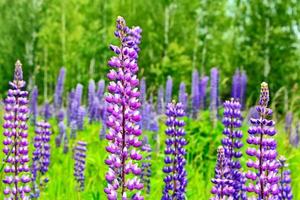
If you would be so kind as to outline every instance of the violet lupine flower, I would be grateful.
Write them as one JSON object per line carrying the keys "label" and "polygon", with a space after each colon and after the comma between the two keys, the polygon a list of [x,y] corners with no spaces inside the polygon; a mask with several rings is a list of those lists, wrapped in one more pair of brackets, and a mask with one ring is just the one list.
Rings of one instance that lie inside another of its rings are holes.
{"label": "violet lupine flower", "polygon": [[166,104],[171,103],[172,97],[173,91],[172,93],[173,87],[173,81],[171,76],[168,76],[167,78],[166,87],[165,102]]}
{"label": "violet lupine flower", "polygon": [[49,102],[45,102],[42,109],[42,115],[44,120],[47,121],[52,117],[52,108],[50,103]]}
{"label": "violet lupine flower", "polygon": [[66,72],[66,70],[63,66],[60,70],[56,85],[54,97],[54,105],[55,111],[57,111],[61,109],[63,101],[63,94],[65,78]]}
{"label": "violet lupine flower", "polygon": [[285,117],[285,130],[287,134],[289,139],[291,139],[292,126],[293,120],[293,114],[292,112],[288,112]]}
{"label": "violet lupine flower", "polygon": [[149,130],[151,120],[152,106],[150,103],[146,102],[145,103],[142,107],[143,107],[142,111],[142,115],[141,126],[142,130]]}
{"label": "violet lupine flower", "polygon": [[93,101],[93,103],[90,115],[89,118],[91,119],[89,120],[96,121],[100,120],[101,116],[101,112],[103,112],[102,109],[103,109],[100,103],[100,99],[99,101],[98,97],[95,97]]}
{"label": "violet lupine flower", "polygon": [[196,119],[198,115],[198,113],[200,106],[199,85],[199,75],[197,70],[194,70],[192,74],[192,78],[191,97],[191,107],[192,105],[191,114],[193,119]]}
{"label": "violet lupine flower", "polygon": [[214,196],[209,199],[214,200],[233,200],[233,192],[234,194],[233,181],[230,179],[227,178],[230,177],[230,172],[231,174],[230,168],[228,164],[228,162],[225,156],[225,151],[223,147],[219,145],[217,153],[217,161],[215,169],[215,177],[211,180],[214,185],[211,191],[211,192]]}
{"label": "violet lupine flower", "polygon": [[183,82],[180,84],[179,91],[178,101],[182,103],[184,108],[185,113],[187,112],[188,104],[188,94],[186,92],[186,87],[184,83]]}
{"label": "violet lupine flower", "polygon": [[164,102],[165,104],[164,99],[164,88],[161,86],[160,86],[158,91],[157,100],[157,113],[160,115],[164,113],[164,107],[165,109]]}
{"label": "violet lupine flower", "polygon": [[86,142],[80,141],[78,141],[77,144],[74,149],[74,158],[75,162],[74,167],[74,177],[78,184],[77,189],[78,187],[78,190],[82,191],[84,190],[84,186],[85,176],[84,174],[86,162],[86,153],[87,149],[86,146],[87,146]]}
{"label": "violet lupine flower", "polygon": [[94,119],[93,116],[93,111],[94,101],[96,93],[95,94],[96,90],[95,92],[96,87],[95,82],[94,80],[90,80],[89,82],[88,91],[88,109],[89,123],[92,123]]}
{"label": "violet lupine flower", "polygon": [[239,100],[242,106],[243,109],[245,106],[246,89],[247,85],[247,76],[245,72],[246,71],[241,71],[238,69],[237,69],[232,79],[232,89],[231,96],[234,98]]}
{"label": "violet lupine flower", "polygon": [[77,126],[78,130],[83,130],[84,128],[84,119],[86,115],[86,109],[82,106],[80,106],[78,110],[77,120],[76,123],[77,121]]}
{"label": "violet lupine flower", "polygon": [[72,121],[70,124],[70,137],[71,139],[75,139],[77,136],[77,125],[76,121]]}
{"label": "violet lupine flower", "polygon": [[219,72],[217,68],[212,68],[211,71],[211,85],[210,101],[210,108],[212,112],[212,119],[216,120],[218,115],[218,110],[219,92]]}
{"label": "violet lupine flower", "polygon": [[290,143],[295,147],[299,147],[299,143],[300,131],[300,123],[299,120],[296,124],[295,128],[294,128],[290,139]]}
{"label": "violet lupine flower", "polygon": [[57,114],[57,121],[59,122],[64,121],[65,114],[63,109],[60,109],[58,113]]}
{"label": "violet lupine flower", "polygon": [[227,178],[233,181],[233,185],[232,186],[234,190],[232,196],[234,200],[246,199],[244,184],[244,176],[241,170],[241,165],[239,160],[242,156],[242,152],[240,150],[243,145],[241,139],[243,135],[241,130],[240,130],[242,123],[241,109],[241,105],[238,100],[232,99],[229,101],[225,101],[224,106],[224,112],[223,123],[225,127],[222,133],[226,136],[222,141],[223,146],[225,151],[225,159],[227,160],[230,171]]}
{"label": "violet lupine flower", "polygon": [[34,87],[31,94],[30,103],[30,108],[31,120],[32,124],[34,124],[35,125],[38,113],[38,90],[37,86],[34,86]]}
{"label": "violet lupine flower", "polygon": [[50,143],[49,145],[51,133],[50,129],[51,127],[49,123],[47,122],[37,122],[35,132],[34,142],[33,163],[31,167],[33,186],[33,191],[31,195],[31,197],[35,198],[39,198],[40,191],[39,187],[43,186],[48,182],[48,178],[43,177],[48,171],[49,166],[50,162]]}
{"label": "violet lupine flower", "polygon": [[136,148],[140,147],[142,143],[138,138],[142,133],[140,128],[137,124],[141,119],[139,112],[141,104],[138,99],[139,95],[138,89],[139,83],[136,74],[138,72],[137,57],[137,53],[134,47],[136,37],[130,34],[130,30],[126,25],[126,21],[121,17],[117,17],[117,29],[115,32],[115,36],[119,39],[121,43],[120,47],[112,45],[110,46],[111,50],[115,52],[116,56],[112,57],[108,63],[108,65],[112,68],[107,76],[110,81],[109,86],[107,87],[109,94],[105,97],[108,104],[107,110],[108,116],[106,123],[109,129],[106,138],[109,142],[106,148],[110,155],[105,162],[109,167],[109,170],[106,174],[106,178],[108,185],[104,190],[109,200],[126,199],[142,200],[144,199],[138,191],[137,194],[134,190],[143,190],[143,185],[138,177],[141,175],[141,169],[138,165],[138,161],[142,159],[142,156]]}
{"label": "violet lupine flower", "polygon": [[146,155],[144,161],[143,160],[142,165],[141,180],[144,185],[146,192],[146,194],[150,195],[150,186],[151,168],[151,156],[152,150],[150,144],[149,146],[148,138],[146,137],[144,137],[143,145],[141,149]]}
{"label": "violet lupine flower", "polygon": [[143,77],[140,82],[140,102],[143,106],[145,104],[147,99],[146,92],[146,82],[145,77]]}
{"label": "violet lupine flower", "polygon": [[6,199],[27,199],[28,195],[31,190],[29,186],[29,182],[31,181],[30,174],[30,169],[27,163],[29,162],[28,151],[28,127],[27,123],[29,110],[28,107],[28,92],[23,90],[26,84],[23,79],[22,65],[18,59],[15,65],[14,80],[10,84],[11,89],[8,90],[8,94],[5,100],[5,109],[3,129],[4,129],[3,151],[5,155],[4,163],[4,173],[6,174],[2,181],[6,186],[3,192]]}
{"label": "violet lupine flower", "polygon": [[104,95],[105,87],[105,81],[104,80],[100,80],[98,83],[98,88],[96,93],[99,100],[100,101],[102,101]]}
{"label": "violet lupine flower", "polygon": [[187,184],[187,174],[185,170],[186,161],[185,159],[186,151],[184,147],[187,143],[184,137],[186,133],[183,127],[185,125],[184,121],[179,118],[185,116],[182,103],[178,103],[172,102],[167,105],[166,117],[168,117],[166,121],[167,128],[165,132],[168,137],[165,142],[166,143],[165,154],[166,155],[164,160],[166,165],[163,169],[163,172],[167,174],[164,179],[165,185],[163,192],[162,200],[171,200],[175,199],[180,200],[185,200],[185,192]]}
{"label": "violet lupine flower", "polygon": [[201,109],[205,109],[206,107],[206,96],[207,86],[209,78],[208,76],[205,76],[201,77],[201,78],[199,82],[199,93],[200,103],[200,107]]}
{"label": "violet lupine flower", "polygon": [[247,165],[250,170],[246,173],[246,177],[249,183],[247,186],[247,192],[255,194],[253,198],[260,199],[276,199],[279,193],[278,186],[279,177],[277,176],[278,168],[278,163],[276,159],[277,155],[276,146],[277,146],[276,141],[272,137],[277,133],[274,127],[275,123],[274,121],[268,118],[272,115],[272,111],[269,107],[268,109],[269,95],[268,83],[263,82],[261,85],[261,91],[259,104],[256,108],[259,113],[260,117],[257,119],[252,118],[251,121],[252,126],[248,129],[249,137],[247,140],[247,144],[254,146],[249,148],[245,151],[249,155],[255,159],[248,159]]}
{"label": "violet lupine flower", "polygon": [[60,147],[62,142],[62,140],[64,136],[66,133],[66,127],[63,121],[60,121],[58,125],[59,130],[59,134],[57,135],[55,139],[56,147]]}
{"label": "violet lupine flower", "polygon": [[293,198],[292,190],[291,185],[291,179],[290,170],[286,169],[288,168],[288,166],[286,162],[286,158],[282,156],[280,156],[279,160],[278,160],[280,164],[280,168],[279,169],[280,173],[279,190],[280,191],[278,196],[279,198],[279,200],[292,200]]}

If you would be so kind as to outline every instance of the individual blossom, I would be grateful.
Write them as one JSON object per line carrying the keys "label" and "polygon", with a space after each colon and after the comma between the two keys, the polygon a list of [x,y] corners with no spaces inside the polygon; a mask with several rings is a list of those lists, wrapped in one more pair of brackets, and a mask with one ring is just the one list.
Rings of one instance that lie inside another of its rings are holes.
{"label": "individual blossom", "polygon": [[136,75],[138,71],[136,46],[138,38],[136,34],[132,34],[132,30],[126,26],[126,22],[122,17],[118,17],[115,35],[120,41],[120,46],[111,45],[110,48],[116,55],[111,58],[108,63],[111,69],[107,76],[110,81],[108,88],[108,95],[106,96],[107,106],[107,119],[106,124],[109,130],[106,135],[108,142],[106,149],[109,155],[105,162],[110,167],[105,176],[108,185],[104,190],[109,200],[126,199],[140,200],[144,199],[138,191],[143,189],[143,185],[139,177],[141,173],[141,169],[138,164],[142,157],[138,149],[143,144],[138,138],[141,134],[141,130],[138,124],[141,119],[139,111],[141,104],[138,99],[140,94],[138,90],[139,81]]}
{"label": "individual blossom", "polygon": [[186,134],[184,128],[185,122],[179,118],[185,116],[182,103],[178,103],[172,102],[167,105],[167,109],[166,114],[167,118],[166,122],[167,128],[165,132],[167,136],[167,138],[165,142],[166,146],[165,151],[165,160],[164,158],[165,165],[163,171],[166,175],[164,179],[165,185],[163,191],[162,200],[171,200],[175,199],[180,200],[185,200],[185,195],[187,183],[187,174],[185,170],[186,161],[185,158],[186,152],[185,147],[187,143],[185,139]]}
{"label": "individual blossom", "polygon": [[209,199],[213,200],[233,200],[233,196],[234,190],[233,185],[233,181],[227,177],[230,177],[230,168],[228,164],[228,162],[225,156],[225,149],[221,146],[218,147],[217,156],[217,161],[215,169],[215,177],[211,180],[213,184],[213,187],[211,191],[213,197]]}
{"label": "individual blossom", "polygon": [[56,85],[55,89],[54,100],[54,107],[56,112],[61,109],[63,101],[64,81],[65,83],[66,70],[63,66],[60,70]]}
{"label": "individual blossom", "polygon": [[192,118],[195,119],[197,118],[199,109],[200,107],[200,100],[199,91],[200,93],[199,86],[199,75],[197,70],[195,69],[192,74],[192,78],[191,97],[191,107],[192,105],[191,112]]}
{"label": "individual blossom", "polygon": [[293,198],[292,190],[291,185],[291,174],[290,170],[286,169],[288,168],[288,164],[286,162],[286,158],[282,156],[280,156],[278,162],[280,163],[279,174],[280,172],[279,190],[280,191],[278,196],[279,198],[279,200],[292,200]]}
{"label": "individual blossom", "polygon": [[173,91],[172,93],[173,89],[173,81],[171,76],[168,76],[167,78],[165,96],[165,102],[166,104],[171,103],[172,97]]}
{"label": "individual blossom", "polygon": [[157,113],[160,115],[164,113],[164,107],[165,109],[164,102],[165,104],[164,99],[164,88],[161,86],[160,86],[158,91],[157,98]]}
{"label": "individual blossom", "polygon": [[145,190],[146,194],[150,195],[150,187],[151,169],[151,156],[152,150],[150,145],[148,141],[148,138],[145,136],[144,138],[143,145],[141,149],[143,153],[147,156],[145,156],[143,162],[142,160],[142,165],[141,180],[144,185]]}
{"label": "individual blossom", "polygon": [[95,92],[96,88],[95,82],[94,80],[90,80],[89,82],[88,91],[88,111],[89,123],[92,123],[94,119],[93,116],[94,102],[96,95],[96,90]]}
{"label": "individual blossom", "polygon": [[246,199],[244,184],[244,176],[241,171],[241,167],[240,158],[242,157],[242,153],[240,149],[244,146],[241,140],[243,135],[241,130],[240,130],[242,123],[241,109],[241,105],[238,100],[232,99],[229,101],[225,101],[224,106],[224,110],[223,123],[224,127],[223,133],[225,137],[223,138],[222,142],[225,152],[225,158],[227,162],[230,172],[226,178],[232,181],[233,185],[228,186],[233,188],[234,192],[233,192],[232,196],[234,200]]}
{"label": "individual blossom", "polygon": [[253,118],[250,120],[252,125],[248,130],[249,136],[247,142],[250,147],[245,151],[250,157],[247,163],[249,170],[245,175],[248,180],[247,192],[254,195],[249,199],[277,199],[279,191],[278,186],[279,177],[277,176],[278,170],[277,153],[276,148],[277,144],[273,137],[276,133],[274,126],[275,122],[269,118],[272,116],[272,111],[269,107],[268,109],[269,95],[268,83],[263,82],[261,85],[261,90],[259,103],[256,107],[259,114],[259,118],[255,119]]}
{"label": "individual blossom", "polygon": [[212,68],[211,71],[210,93],[210,109],[212,114],[211,118],[212,116],[213,121],[216,121],[218,114],[219,89],[219,72],[217,68]]}
{"label": "individual blossom", "polygon": [[199,85],[199,93],[200,103],[200,107],[201,109],[205,109],[206,107],[206,100],[207,86],[209,78],[208,76],[203,76],[200,78]]}
{"label": "individual blossom", "polygon": [[184,83],[183,82],[180,84],[179,91],[178,101],[182,103],[184,108],[185,113],[187,112],[188,104],[188,94],[186,92],[186,87]]}
{"label": "individual blossom", "polygon": [[43,122],[37,122],[35,130],[34,145],[33,160],[31,168],[33,187],[31,195],[32,198],[38,198],[40,194],[40,189],[43,188],[48,181],[48,178],[44,176],[48,171],[49,166],[50,162],[50,146],[49,141],[50,143],[51,130],[50,132],[51,127],[49,123],[47,122],[41,121]]}
{"label": "individual blossom", "polygon": [[34,87],[31,93],[30,104],[30,109],[31,121],[33,125],[35,125],[38,113],[38,90],[37,86],[34,86]]}
{"label": "individual blossom", "polygon": [[5,109],[3,129],[3,133],[4,137],[3,142],[4,162],[4,175],[2,180],[5,185],[3,187],[4,199],[29,199],[28,195],[31,190],[29,185],[31,180],[30,173],[30,169],[28,165],[29,160],[28,153],[28,124],[27,126],[29,108],[28,110],[28,92],[24,90],[26,84],[23,80],[22,64],[18,60],[15,65],[14,80],[10,84],[11,89],[8,90],[7,96],[5,100]]}
{"label": "individual blossom", "polygon": [[84,189],[85,176],[84,173],[86,165],[86,159],[87,143],[82,141],[78,141],[74,149],[74,158],[75,162],[74,167],[74,176],[77,183],[77,188],[79,191],[83,191]]}

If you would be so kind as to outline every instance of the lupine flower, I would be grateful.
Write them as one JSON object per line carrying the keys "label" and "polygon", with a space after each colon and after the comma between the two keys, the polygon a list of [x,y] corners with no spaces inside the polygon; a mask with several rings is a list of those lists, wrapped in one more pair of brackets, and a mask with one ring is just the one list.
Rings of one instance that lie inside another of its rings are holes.
{"label": "lupine flower", "polygon": [[97,96],[100,101],[102,101],[104,95],[105,87],[105,81],[104,80],[100,80],[98,83],[98,85]]}
{"label": "lupine flower", "polygon": [[59,122],[64,121],[65,114],[63,109],[60,109],[58,113],[57,114],[57,121]]}
{"label": "lupine flower", "polygon": [[66,127],[63,121],[62,121],[60,122],[59,122],[58,126],[59,130],[59,134],[57,135],[55,139],[56,147],[60,147],[61,145],[62,140],[64,136],[66,133]]}
{"label": "lupine flower", "polygon": [[191,100],[191,104],[192,108],[191,110],[192,118],[197,118],[199,109],[200,107],[200,100],[199,91],[200,93],[199,86],[199,75],[197,70],[194,70],[192,74],[192,83]]}
{"label": "lupine flower", "polygon": [[149,130],[151,119],[151,115],[152,111],[151,109],[152,105],[150,103],[146,102],[145,102],[144,106],[143,104],[142,115],[141,126],[143,130]]}
{"label": "lupine flower", "polygon": [[96,90],[95,82],[94,80],[90,80],[89,82],[88,91],[88,109],[89,119],[89,123],[92,123],[93,119],[94,121],[93,114],[93,110],[95,95],[95,88]]}
{"label": "lupine flower", "polygon": [[173,81],[171,76],[168,76],[167,78],[166,87],[165,102],[166,104],[171,103],[172,97],[173,91],[172,93],[173,89]]}
{"label": "lupine flower", "polygon": [[63,101],[62,97],[63,98],[64,83],[65,81],[66,70],[63,66],[60,70],[56,85],[54,97],[54,107],[56,111],[60,110],[62,106]]}
{"label": "lupine flower", "polygon": [[285,130],[287,134],[289,139],[291,139],[292,126],[293,120],[293,114],[292,112],[288,112],[286,115],[285,120]]}
{"label": "lupine flower", "polygon": [[45,103],[43,106],[42,111],[42,115],[44,120],[47,121],[52,117],[52,108],[50,103],[46,102]]}
{"label": "lupine flower", "polygon": [[211,180],[214,185],[211,191],[211,192],[214,196],[210,199],[213,200],[233,200],[233,192],[234,194],[233,181],[227,178],[230,177],[230,170],[227,159],[225,157],[225,151],[223,147],[219,146],[218,148],[217,161],[215,169],[215,177]]}
{"label": "lupine flower", "polygon": [[83,130],[84,128],[84,119],[86,115],[86,109],[82,106],[80,106],[78,110],[77,120],[77,124],[78,130]]}
{"label": "lupine flower", "polygon": [[38,114],[38,90],[37,86],[34,86],[34,87],[31,94],[30,103],[30,108],[31,120],[32,124],[34,124],[35,126],[37,116]]}
{"label": "lupine flower", "polygon": [[211,71],[211,83],[210,103],[210,107],[212,115],[212,119],[215,121],[218,115],[218,110],[219,92],[219,72],[217,68],[212,68]]}
{"label": "lupine flower", "polygon": [[291,130],[293,130],[290,140],[290,143],[295,147],[299,147],[299,143],[300,131],[300,123],[299,120],[296,124],[295,128]]}
{"label": "lupine flower", "polygon": [[186,92],[186,87],[184,83],[182,82],[180,85],[179,90],[179,94],[178,101],[182,103],[184,108],[184,111],[187,112],[188,104],[188,94]]}
{"label": "lupine flower", "polygon": [[5,177],[3,178],[3,182],[6,186],[3,192],[6,199],[28,199],[28,194],[31,190],[29,186],[29,182],[31,181],[30,174],[30,169],[27,163],[29,162],[28,151],[28,127],[27,123],[29,110],[28,107],[28,92],[23,90],[26,84],[23,80],[22,64],[18,60],[15,65],[15,69],[14,78],[13,82],[10,82],[11,89],[8,90],[8,94],[5,100],[5,109],[3,129],[4,129],[3,151],[5,155],[4,163],[4,169]]}
{"label": "lupine flower", "polygon": [[208,76],[205,76],[201,77],[201,78],[199,82],[199,90],[200,106],[201,109],[205,109],[206,107],[206,94],[207,86],[209,78]]}
{"label": "lupine flower", "polygon": [[79,105],[81,105],[82,101],[83,87],[79,82],[76,87],[75,93],[75,97],[76,101],[78,104]]}
{"label": "lupine flower", "polygon": [[233,77],[232,82],[232,89],[231,96],[234,98],[239,100],[242,106],[243,109],[245,106],[246,89],[247,83],[247,76],[245,72],[246,71],[241,71],[238,69],[237,69]]}
{"label": "lupine flower", "polygon": [[242,122],[241,109],[241,105],[238,100],[234,100],[233,98],[229,101],[225,101],[224,106],[224,112],[223,123],[225,127],[222,133],[226,136],[222,141],[223,146],[225,151],[225,159],[227,160],[230,171],[227,178],[233,181],[233,183],[230,187],[232,186],[234,191],[232,195],[233,199],[236,200],[242,199],[246,199],[245,192],[244,193],[245,188],[243,188],[244,183],[243,180],[244,180],[243,175],[241,171],[241,165],[239,160],[242,156],[240,149],[243,145],[241,139],[243,135],[240,129]]}
{"label": "lupine flower", "polygon": [[75,162],[74,167],[74,177],[78,184],[77,189],[78,187],[78,190],[82,191],[84,190],[84,186],[85,176],[84,174],[86,162],[86,153],[87,149],[86,146],[87,146],[86,142],[80,141],[78,141],[77,144],[74,149],[74,158]]}
{"label": "lupine flower", "polygon": [[140,101],[142,105],[144,105],[147,99],[146,94],[146,82],[145,77],[143,77],[140,82]]}
{"label": "lupine flower", "polygon": [[38,198],[40,194],[40,187],[42,187],[48,182],[48,178],[44,177],[41,176],[43,176],[47,173],[50,162],[50,143],[49,145],[51,133],[50,129],[51,127],[49,123],[47,122],[38,122],[36,125],[34,141],[34,146],[35,148],[33,154],[33,163],[31,167],[33,186],[33,191],[31,195],[31,197],[36,198]]}
{"label": "lupine flower", "polygon": [[254,159],[248,159],[247,165],[250,170],[246,173],[246,177],[249,183],[247,186],[247,191],[256,195],[252,198],[261,199],[275,199],[279,192],[278,187],[278,183],[279,177],[277,176],[278,168],[278,163],[276,159],[277,155],[276,146],[277,146],[276,141],[272,137],[277,133],[274,127],[275,123],[274,121],[268,118],[272,115],[272,111],[269,107],[268,109],[269,95],[268,83],[263,82],[261,85],[261,91],[259,103],[256,108],[260,116],[258,119],[251,118],[251,122],[252,126],[248,129],[249,137],[247,140],[247,144],[254,147],[249,147],[245,152]]}
{"label": "lupine flower", "polygon": [[171,200],[175,199],[180,200],[184,200],[187,183],[187,174],[185,170],[186,161],[185,159],[186,151],[184,147],[187,143],[184,137],[186,133],[183,127],[185,125],[184,121],[179,118],[185,116],[182,104],[173,102],[167,105],[167,109],[166,113],[167,117],[166,124],[168,128],[167,128],[165,132],[168,137],[165,142],[166,143],[165,154],[165,161],[166,166],[163,168],[163,172],[167,174],[164,179],[165,185],[163,192],[162,200]]}
{"label": "lupine flower", "polygon": [[109,83],[108,90],[109,94],[106,96],[108,117],[106,124],[108,126],[109,130],[106,136],[108,143],[106,149],[110,154],[105,162],[109,166],[109,170],[105,175],[108,185],[104,190],[109,200],[125,199],[141,200],[145,199],[137,191],[137,194],[134,190],[143,190],[143,185],[138,177],[141,175],[141,169],[138,165],[138,161],[142,159],[142,156],[136,148],[140,147],[142,143],[138,138],[141,134],[141,129],[137,124],[142,119],[139,113],[139,109],[141,105],[138,99],[139,95],[138,89],[139,83],[136,74],[138,72],[137,57],[137,52],[135,47],[137,36],[130,33],[132,32],[126,25],[126,21],[121,17],[117,17],[117,29],[115,32],[115,36],[119,39],[121,43],[120,47],[112,45],[110,46],[111,50],[115,52],[116,56],[112,57],[108,63],[108,65],[112,68],[107,76],[111,82]]}
{"label": "lupine flower", "polygon": [[72,121],[70,124],[70,137],[71,139],[75,139],[77,135],[77,125],[76,121]]}
{"label": "lupine flower", "polygon": [[160,86],[158,91],[157,100],[157,113],[160,115],[164,113],[164,107],[165,109],[164,102],[165,104],[164,99],[164,88],[161,86]]}
{"label": "lupine flower", "polygon": [[291,179],[290,170],[286,169],[288,168],[288,166],[286,162],[286,158],[282,156],[280,156],[279,160],[280,166],[279,171],[280,169],[280,176],[279,187],[279,191],[280,191],[278,196],[279,198],[279,200],[292,200],[293,198],[292,190],[291,185]]}
{"label": "lupine flower", "polygon": [[100,99],[99,101],[98,97],[95,97],[93,101],[93,103],[90,115],[90,120],[95,121],[100,120],[101,116],[102,109],[103,109],[100,103]]}
{"label": "lupine flower", "polygon": [[151,168],[151,154],[152,150],[150,145],[149,144],[148,139],[149,138],[145,137],[143,143],[144,143],[141,149],[146,155],[144,161],[143,160],[142,164],[141,181],[143,182],[146,192],[146,194],[150,195],[150,186]]}

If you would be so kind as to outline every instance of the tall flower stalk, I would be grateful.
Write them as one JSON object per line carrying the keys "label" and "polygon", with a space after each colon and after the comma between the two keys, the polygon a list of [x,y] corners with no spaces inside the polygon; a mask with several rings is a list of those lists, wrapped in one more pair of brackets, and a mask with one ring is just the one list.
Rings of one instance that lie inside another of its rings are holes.
{"label": "tall flower stalk", "polygon": [[279,200],[292,200],[293,198],[292,190],[291,185],[291,179],[290,170],[287,169],[288,166],[286,162],[286,158],[282,156],[280,156],[279,160],[278,160],[280,164],[279,173],[280,173],[279,190],[280,191],[278,197],[279,195]]}
{"label": "tall flower stalk", "polygon": [[172,199],[180,200],[184,200],[187,183],[187,174],[185,170],[186,161],[185,159],[186,151],[184,147],[187,143],[184,137],[186,133],[183,127],[185,125],[184,121],[179,119],[185,115],[182,104],[173,102],[167,105],[167,109],[166,113],[167,117],[166,124],[168,128],[167,128],[165,132],[167,136],[166,142],[165,155],[166,155],[164,160],[165,164],[163,171],[166,175],[164,179],[165,185],[163,191],[162,200],[174,200]]}
{"label": "tall flower stalk", "polygon": [[275,199],[279,193],[278,186],[279,177],[277,176],[278,168],[278,163],[276,159],[277,155],[276,146],[277,146],[276,141],[272,138],[276,133],[274,126],[275,122],[269,118],[272,116],[272,111],[269,107],[268,109],[269,95],[268,83],[263,82],[261,85],[261,90],[259,103],[256,108],[259,114],[259,118],[256,119],[252,118],[250,119],[252,126],[248,129],[249,137],[246,142],[253,147],[249,147],[246,152],[249,156],[254,158],[248,160],[247,165],[250,170],[246,174],[249,183],[247,186],[247,190],[249,193],[253,193],[255,198],[263,200],[264,199]]}
{"label": "tall flower stalk", "polygon": [[74,175],[75,179],[77,182],[78,183],[77,188],[79,191],[83,191],[84,189],[85,176],[84,174],[86,163],[86,153],[87,149],[86,146],[87,146],[86,142],[80,141],[78,141],[74,149],[74,158],[75,162],[74,167]]}
{"label": "tall flower stalk", "polygon": [[139,44],[137,33],[141,33],[140,28],[136,27],[133,29],[128,28],[125,21],[122,17],[118,17],[115,35],[121,42],[120,46],[111,45],[110,48],[116,55],[109,60],[108,65],[112,68],[107,76],[110,81],[108,88],[109,94],[106,96],[108,117],[106,123],[109,129],[106,138],[108,142],[106,149],[110,154],[105,162],[109,166],[109,170],[105,175],[108,185],[104,190],[109,200],[128,199],[140,200],[144,199],[139,193],[134,190],[143,190],[143,185],[139,178],[142,169],[138,166],[138,162],[143,158],[137,148],[143,144],[138,138],[141,134],[141,130],[138,124],[141,119],[139,111],[141,104],[138,99],[140,94],[138,91],[139,81],[136,75],[138,71],[137,59],[139,50],[136,45]]}
{"label": "tall flower stalk", "polygon": [[56,85],[54,97],[54,107],[56,112],[57,112],[61,109],[63,101],[64,82],[65,82],[66,69],[63,66],[60,70]]}
{"label": "tall flower stalk", "polygon": [[28,127],[27,123],[29,110],[28,107],[28,92],[23,90],[26,84],[23,80],[22,64],[18,60],[15,65],[15,69],[14,78],[13,82],[10,82],[11,89],[8,90],[8,95],[5,101],[5,110],[4,119],[5,121],[3,125],[4,130],[3,134],[5,137],[3,141],[3,151],[5,155],[5,159],[4,160],[5,164],[4,171],[6,175],[3,180],[3,183],[7,185],[4,190],[4,195],[6,199],[13,199],[15,200],[28,198],[28,195],[31,190],[29,186],[29,182],[31,181],[30,174],[30,169],[27,163],[29,162],[28,151]]}

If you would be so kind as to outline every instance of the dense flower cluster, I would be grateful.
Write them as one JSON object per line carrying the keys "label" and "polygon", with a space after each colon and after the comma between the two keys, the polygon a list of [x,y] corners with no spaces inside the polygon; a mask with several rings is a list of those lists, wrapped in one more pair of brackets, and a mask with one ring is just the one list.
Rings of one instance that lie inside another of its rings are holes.
{"label": "dense flower cluster", "polygon": [[34,146],[33,159],[32,157],[33,162],[31,168],[32,176],[32,180],[34,185],[34,189],[32,194],[33,196],[32,197],[38,198],[39,196],[39,186],[43,185],[48,182],[48,178],[44,178],[39,180],[39,175],[45,175],[45,174],[48,170],[48,169],[50,162],[50,143],[49,145],[51,133],[50,129],[51,127],[49,123],[47,122],[37,122],[36,125],[34,141]]}
{"label": "dense flower cluster", "polygon": [[15,69],[14,78],[13,82],[10,82],[11,89],[8,90],[8,95],[5,101],[5,110],[4,119],[5,121],[3,125],[4,130],[3,135],[6,137],[3,141],[3,151],[5,155],[4,162],[5,162],[4,171],[6,175],[3,179],[3,183],[7,185],[4,190],[5,199],[24,199],[28,198],[28,194],[31,190],[29,186],[29,182],[31,181],[30,174],[30,169],[27,163],[29,162],[28,151],[28,131],[27,133],[28,127],[27,123],[29,110],[28,107],[28,92],[23,90],[26,84],[23,80],[23,75],[21,61],[17,61],[15,65]]}
{"label": "dense flower cluster", "polygon": [[225,151],[224,149],[221,145],[218,149],[217,156],[217,163],[215,169],[215,177],[211,180],[214,185],[211,191],[211,193],[215,196],[210,199],[212,200],[233,200],[233,196],[234,190],[233,185],[233,181],[229,179],[231,171],[227,160],[225,156]]}
{"label": "dense flower cluster", "polygon": [[246,199],[245,193],[243,188],[244,184],[243,179],[244,181],[243,175],[241,171],[241,165],[239,160],[242,156],[242,152],[239,150],[242,148],[243,144],[241,140],[243,135],[240,129],[242,123],[241,108],[241,104],[236,100],[232,99],[229,101],[225,101],[224,106],[224,112],[223,123],[225,127],[223,133],[225,137],[222,141],[223,146],[225,151],[225,158],[227,159],[229,170],[230,168],[230,173],[227,178],[233,180],[233,187],[234,191],[233,195],[233,199],[237,200],[242,199]]}
{"label": "dense flower cluster", "polygon": [[86,146],[87,146],[86,142],[80,141],[78,141],[74,149],[74,158],[75,162],[74,167],[74,177],[78,184],[78,190],[84,191],[84,186],[85,176],[84,174],[86,162],[86,153],[87,149]]}
{"label": "dense flower cluster", "polygon": [[107,87],[109,94],[105,97],[108,104],[107,109],[108,115],[106,123],[109,129],[106,138],[108,141],[108,145],[106,148],[110,155],[105,162],[109,167],[109,171],[105,175],[108,185],[105,189],[105,192],[109,200],[114,200],[121,199],[125,200],[130,198],[136,200],[140,200],[144,199],[139,192],[133,191],[143,189],[143,185],[138,177],[141,175],[141,169],[138,165],[138,161],[142,159],[142,155],[136,148],[140,147],[142,143],[138,138],[141,134],[141,130],[138,124],[141,119],[139,112],[141,104],[138,99],[139,95],[138,89],[139,83],[136,74],[138,72],[137,57],[138,55],[136,46],[138,37],[136,33],[141,32],[139,28],[135,27],[134,32],[127,26],[125,21],[122,17],[118,17],[115,35],[121,42],[121,47],[112,45],[110,47],[116,55],[109,60],[108,65],[112,68],[107,76],[110,81],[108,88]]}
{"label": "dense flower cluster", "polygon": [[264,82],[261,85],[261,91],[259,104],[256,108],[258,112],[260,117],[257,119],[252,118],[251,121],[252,126],[248,129],[249,137],[246,142],[254,147],[250,147],[245,151],[248,155],[254,158],[254,160],[250,159],[248,160],[247,165],[250,170],[246,174],[247,179],[249,180],[249,184],[247,186],[247,191],[256,195],[252,198],[261,199],[276,199],[279,192],[278,187],[278,183],[279,177],[277,176],[278,168],[278,163],[276,159],[277,155],[276,146],[277,146],[276,141],[272,137],[277,133],[274,127],[275,123],[274,121],[269,119],[272,114],[272,110],[268,108],[269,94],[268,84]]}
{"label": "dense flower cluster", "polygon": [[279,159],[280,167],[280,175],[279,188],[279,192],[280,190],[278,197],[279,195],[279,200],[292,200],[293,198],[292,190],[291,185],[291,179],[290,170],[286,169],[288,166],[286,162],[286,158],[282,156],[281,155]]}
{"label": "dense flower cluster", "polygon": [[88,89],[88,109],[89,123],[92,123],[94,119],[94,114],[93,116],[94,110],[93,112],[94,108],[94,105],[95,105],[94,102],[96,98],[96,87],[95,82],[94,80],[90,80],[89,82]]}
{"label": "dense flower cluster", "polygon": [[166,121],[167,128],[165,132],[168,137],[165,142],[166,144],[165,155],[165,161],[166,166],[162,169],[166,175],[164,179],[165,185],[163,192],[162,200],[173,200],[171,199],[184,200],[185,198],[185,192],[187,184],[187,174],[185,170],[186,161],[185,159],[186,151],[184,147],[187,143],[184,137],[186,133],[183,127],[185,124],[183,120],[179,119],[185,115],[182,104],[173,102],[167,105],[166,117],[168,117]]}

